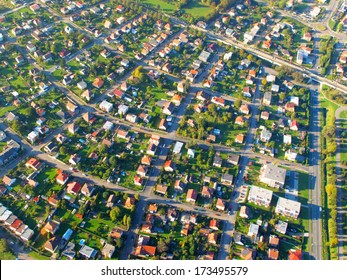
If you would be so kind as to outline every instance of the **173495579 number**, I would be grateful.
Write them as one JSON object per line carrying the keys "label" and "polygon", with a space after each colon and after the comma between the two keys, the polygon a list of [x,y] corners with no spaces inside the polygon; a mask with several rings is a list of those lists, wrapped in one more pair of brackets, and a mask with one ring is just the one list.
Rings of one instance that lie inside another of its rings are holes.
{"label": "173495579 number", "polygon": [[248,268],[246,267],[206,267],[200,266],[202,267],[195,267],[195,275],[220,275],[242,275],[246,275],[248,271]]}

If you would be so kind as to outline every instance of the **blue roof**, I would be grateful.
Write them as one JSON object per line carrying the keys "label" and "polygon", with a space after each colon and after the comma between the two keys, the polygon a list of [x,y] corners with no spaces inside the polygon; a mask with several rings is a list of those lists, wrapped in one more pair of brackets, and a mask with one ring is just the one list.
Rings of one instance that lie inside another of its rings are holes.
{"label": "blue roof", "polygon": [[69,240],[73,232],[74,231],[69,228],[64,234],[63,237],[64,240]]}

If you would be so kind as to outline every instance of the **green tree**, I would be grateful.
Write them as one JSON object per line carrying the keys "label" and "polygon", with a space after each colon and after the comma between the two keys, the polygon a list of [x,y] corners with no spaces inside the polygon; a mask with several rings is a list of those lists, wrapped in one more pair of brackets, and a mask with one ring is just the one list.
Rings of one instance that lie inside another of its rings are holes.
{"label": "green tree", "polygon": [[113,207],[110,212],[110,217],[113,222],[115,222],[120,217],[121,213],[121,209],[117,206],[115,207]]}

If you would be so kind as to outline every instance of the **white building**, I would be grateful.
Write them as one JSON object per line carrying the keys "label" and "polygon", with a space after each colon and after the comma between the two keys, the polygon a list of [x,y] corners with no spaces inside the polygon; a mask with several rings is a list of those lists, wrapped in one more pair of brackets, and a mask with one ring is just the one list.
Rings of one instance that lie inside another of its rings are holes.
{"label": "white building", "polygon": [[285,198],[279,197],[276,208],[275,212],[278,214],[294,218],[297,219],[300,213],[300,211],[301,203],[296,201],[290,200]]}
{"label": "white building", "polygon": [[260,181],[266,184],[271,187],[278,188],[282,188],[284,185],[286,177],[286,170],[282,168],[275,166],[272,164],[266,164],[261,168],[259,177]]}
{"label": "white building", "polygon": [[113,104],[105,100],[101,102],[99,106],[100,109],[107,112],[111,112],[113,108]]}
{"label": "white building", "polygon": [[265,207],[269,207],[270,205],[273,193],[271,190],[269,190],[255,186],[252,186],[250,189],[248,197],[248,201],[256,204],[261,205]]}

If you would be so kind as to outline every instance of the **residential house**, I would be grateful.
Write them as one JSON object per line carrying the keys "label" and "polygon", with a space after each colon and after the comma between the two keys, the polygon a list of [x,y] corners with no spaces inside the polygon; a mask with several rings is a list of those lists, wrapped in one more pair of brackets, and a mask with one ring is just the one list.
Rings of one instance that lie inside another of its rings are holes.
{"label": "residential house", "polygon": [[168,188],[168,186],[167,185],[159,184],[156,186],[156,192],[163,195],[166,195]]}
{"label": "residential house", "polygon": [[240,207],[239,217],[240,216],[242,218],[248,219],[250,216],[250,212],[249,207],[248,207],[244,205]]}
{"label": "residential house", "polygon": [[187,191],[186,202],[187,202],[195,204],[197,198],[197,194],[198,195],[196,190],[194,189],[190,189]]}
{"label": "residential house", "polygon": [[175,165],[173,161],[171,160],[167,160],[164,164],[164,170],[167,172],[174,172],[175,168]]}
{"label": "residential house", "polygon": [[59,170],[58,173],[57,177],[56,178],[57,183],[61,185],[65,185],[69,178],[69,175],[68,174],[63,172],[64,171]]}
{"label": "residential house", "polygon": [[218,198],[216,204],[216,208],[221,211],[224,211],[226,208],[226,201],[220,198]]}
{"label": "residential house", "polygon": [[67,184],[66,191],[68,194],[77,195],[81,189],[82,186],[81,185],[79,182],[73,181],[74,182],[70,182]]}
{"label": "residential house", "polygon": [[114,246],[110,244],[106,243],[103,248],[101,252],[103,257],[106,258],[111,258],[115,251],[115,246]]}
{"label": "residential house", "polygon": [[221,179],[221,183],[225,185],[231,186],[233,183],[233,179],[234,179],[233,175],[227,174],[222,174]]}
{"label": "residential house", "polygon": [[60,222],[52,220],[53,221],[48,221],[43,228],[42,227],[41,233],[46,234],[44,233],[49,233],[53,235],[54,235],[59,228],[60,226]]}

